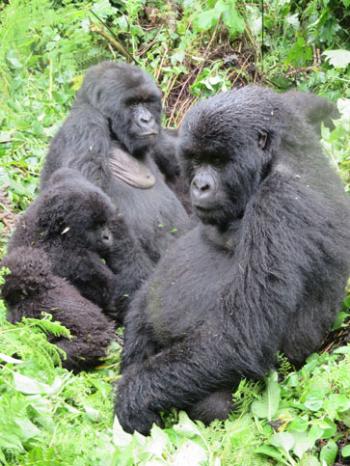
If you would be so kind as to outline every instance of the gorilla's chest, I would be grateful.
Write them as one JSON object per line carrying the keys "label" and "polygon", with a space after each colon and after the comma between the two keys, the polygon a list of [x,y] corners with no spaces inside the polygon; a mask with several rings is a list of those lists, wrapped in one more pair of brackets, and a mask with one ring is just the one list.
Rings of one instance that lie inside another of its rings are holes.
{"label": "gorilla's chest", "polygon": [[151,173],[155,180],[153,186],[146,188],[137,188],[113,176],[105,190],[110,196],[124,217],[127,224],[135,233],[145,247],[151,251],[156,251],[161,252],[165,250],[170,242],[180,233],[183,233],[187,227],[188,217],[184,209],[174,194],[167,186],[163,180],[162,176],[153,162],[147,159],[147,170]]}
{"label": "gorilla's chest", "polygon": [[157,268],[149,287],[147,309],[148,318],[160,343],[166,345],[174,339],[178,339],[190,334],[194,331],[204,322],[215,320],[217,308],[222,308],[222,301],[226,287],[232,277],[232,256],[225,251],[211,248],[208,244],[196,243],[196,235],[191,232],[176,242],[177,256],[173,255],[175,248],[163,259]]}

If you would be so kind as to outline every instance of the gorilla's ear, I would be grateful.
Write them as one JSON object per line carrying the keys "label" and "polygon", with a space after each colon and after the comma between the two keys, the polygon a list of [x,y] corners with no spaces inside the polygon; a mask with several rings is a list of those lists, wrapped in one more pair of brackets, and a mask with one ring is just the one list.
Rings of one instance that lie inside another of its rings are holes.
{"label": "gorilla's ear", "polygon": [[298,112],[302,112],[307,120],[314,128],[317,134],[321,134],[321,122],[330,129],[334,129],[334,125],[332,120],[340,117],[340,115],[335,104],[332,102],[322,97],[317,96],[310,93],[306,93],[295,91],[290,91],[284,94],[284,98],[287,103],[288,104],[295,107]]}
{"label": "gorilla's ear", "polygon": [[259,132],[258,141],[258,146],[263,150],[268,150],[270,146],[271,138],[271,136],[269,132],[264,130],[262,130]]}

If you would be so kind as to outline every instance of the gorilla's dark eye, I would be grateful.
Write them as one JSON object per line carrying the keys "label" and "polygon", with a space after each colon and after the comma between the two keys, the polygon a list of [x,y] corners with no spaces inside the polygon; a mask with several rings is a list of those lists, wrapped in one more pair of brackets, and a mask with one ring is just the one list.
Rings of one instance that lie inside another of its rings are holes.
{"label": "gorilla's dark eye", "polygon": [[212,157],[210,161],[212,165],[219,167],[224,165],[225,163],[223,162],[225,162],[222,156],[216,155]]}
{"label": "gorilla's dark eye", "polygon": [[261,131],[259,134],[258,139],[258,146],[263,150],[264,150],[268,149],[270,142],[270,138],[269,133],[265,131]]}
{"label": "gorilla's dark eye", "polygon": [[182,151],[182,157],[187,160],[190,160],[194,158],[194,154],[191,151],[184,149]]}

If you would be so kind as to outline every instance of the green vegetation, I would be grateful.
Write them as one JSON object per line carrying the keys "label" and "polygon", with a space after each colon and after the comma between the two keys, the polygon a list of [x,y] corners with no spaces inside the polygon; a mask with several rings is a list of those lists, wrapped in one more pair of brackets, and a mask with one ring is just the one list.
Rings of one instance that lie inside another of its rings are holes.
{"label": "green vegetation", "polygon": [[[339,168],[349,190],[350,186],[350,100],[350,0],[271,0],[247,2],[234,0],[145,1],[141,0],[13,0],[0,4],[0,228],[2,253],[13,221],[13,213],[23,210],[34,197],[41,165],[50,139],[66,116],[85,69],[90,65],[104,59],[126,60],[128,55],[153,75],[162,88],[166,110],[165,121],[170,126],[177,125],[185,112],[196,99],[248,82],[257,82],[283,90],[292,86],[312,91],[338,101],[342,116],[333,132],[323,130],[324,146]],[[47,315],[42,322],[30,318],[15,326],[6,321],[4,304],[0,300],[0,464],[48,466],[125,465],[264,465],[269,464],[315,466],[342,464],[350,461],[350,346],[343,346],[331,353],[311,356],[303,368],[296,372],[281,356],[278,382],[276,373],[270,375],[264,383],[242,382],[234,396],[237,409],[226,423],[214,423],[209,429],[190,421],[184,413],[175,413],[166,420],[166,430],[154,429],[150,438],[125,434],[113,420],[111,382],[117,380],[120,349],[116,343],[104,364],[93,372],[73,375],[60,366],[60,354],[56,347],[47,342],[46,333],[63,334],[67,331]],[[348,297],[340,314],[333,340],[340,346],[350,333],[346,325],[350,304]],[[331,339],[326,349],[332,349]]]}

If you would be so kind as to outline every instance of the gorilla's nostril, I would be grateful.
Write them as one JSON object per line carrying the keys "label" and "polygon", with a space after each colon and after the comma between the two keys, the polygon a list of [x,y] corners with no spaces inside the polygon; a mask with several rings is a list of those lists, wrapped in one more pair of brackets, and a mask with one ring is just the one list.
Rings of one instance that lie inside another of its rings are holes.
{"label": "gorilla's nostril", "polygon": [[194,183],[194,188],[200,192],[201,193],[212,190],[211,189],[211,184],[203,180],[195,180]]}
{"label": "gorilla's nostril", "polygon": [[209,184],[205,184],[199,187],[199,189],[203,192],[210,190],[210,186]]}

